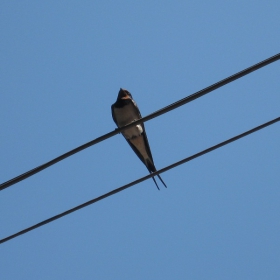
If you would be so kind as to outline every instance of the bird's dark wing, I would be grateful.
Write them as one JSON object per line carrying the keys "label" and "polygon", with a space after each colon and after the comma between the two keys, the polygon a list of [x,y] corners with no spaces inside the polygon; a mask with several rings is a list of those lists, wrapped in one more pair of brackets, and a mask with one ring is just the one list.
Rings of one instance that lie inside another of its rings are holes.
{"label": "bird's dark wing", "polygon": [[[150,172],[154,172],[155,170],[154,164],[152,159],[149,155],[149,152],[145,142],[145,138],[142,134],[141,136],[137,137],[137,140],[136,138],[132,140],[130,139],[126,139],[126,140],[132,149],[139,158],[142,161],[149,171]],[[142,141],[145,146],[146,151],[149,157],[150,158],[145,160],[145,159],[141,153],[133,143],[133,141]]]}
{"label": "bird's dark wing", "polygon": [[[153,159],[150,147],[147,136],[145,129],[145,127],[144,123],[140,123],[143,129],[143,133],[142,134],[143,138],[147,153],[149,157],[152,161],[153,165]],[[135,106],[135,110],[136,110],[140,120],[141,117],[142,119],[142,117],[137,105],[134,100],[131,100]]]}
{"label": "bird's dark wing", "polygon": [[[141,125],[143,130],[142,134],[138,137],[133,139],[126,139],[126,140],[130,146],[139,158],[144,164],[150,172],[154,172],[156,169],[154,165],[153,159],[151,151],[147,137],[145,129],[144,123],[139,124]],[[133,99],[126,99],[127,104],[128,103],[132,103],[135,117],[135,120],[142,118],[141,114],[136,103]],[[145,159],[141,153],[133,143],[133,141],[142,141],[141,145],[143,145],[149,158],[149,160],[145,160]],[[111,107],[112,115],[112,117],[117,126],[119,127],[115,116],[114,107],[118,104],[114,103]]]}
{"label": "bird's dark wing", "polygon": [[114,112],[114,103],[111,107],[111,109],[112,117],[117,126],[118,126],[117,123]]}
{"label": "bird's dark wing", "polygon": [[[152,155],[149,144],[145,129],[144,123],[141,123],[143,130],[142,136],[144,141],[147,153],[150,159],[148,162],[145,162],[145,161],[141,154],[135,147],[134,145],[127,140],[129,144],[140,159],[145,165],[150,173],[155,172],[156,170],[156,168],[154,164]],[[136,105],[135,101],[132,100],[138,112],[139,116],[139,118],[143,118],[142,117],[137,105]],[[167,188],[167,186],[159,174],[157,176],[166,188]],[[158,185],[154,177],[152,177],[152,178],[158,189],[159,189]]]}

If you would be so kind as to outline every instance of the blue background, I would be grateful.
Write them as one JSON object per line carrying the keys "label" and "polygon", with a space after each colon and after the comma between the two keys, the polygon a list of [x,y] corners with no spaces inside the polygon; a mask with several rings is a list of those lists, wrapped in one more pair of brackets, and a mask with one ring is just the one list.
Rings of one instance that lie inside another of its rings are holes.
{"label": "blue background", "polygon": [[[280,1],[240,1],[21,1],[1,0],[0,5],[1,38],[0,43],[0,182],[6,181],[55,157],[114,129],[110,106],[115,102],[119,88],[124,87],[130,91],[144,116],[269,57],[278,53],[280,49],[279,24]],[[279,149],[280,127],[279,123],[162,174],[168,188],[158,191],[151,179],[72,214],[0,245],[0,270],[2,279],[280,279],[280,190]],[[146,129],[156,166],[159,169],[279,116],[280,65],[278,61],[180,108],[146,123]],[[145,175],[148,172],[120,134],[65,160],[30,178],[2,191],[0,195],[0,239],[5,237]]]}

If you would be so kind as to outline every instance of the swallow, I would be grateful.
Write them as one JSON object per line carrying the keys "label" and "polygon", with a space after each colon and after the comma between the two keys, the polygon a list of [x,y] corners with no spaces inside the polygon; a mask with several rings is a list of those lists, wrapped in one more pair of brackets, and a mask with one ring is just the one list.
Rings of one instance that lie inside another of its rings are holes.
{"label": "swallow", "polygon": [[[150,173],[156,172],[157,171],[154,163],[150,148],[145,129],[143,122],[139,124],[131,127],[123,131],[122,134],[130,146],[139,158],[144,164]],[[120,88],[116,102],[111,106],[112,115],[113,119],[117,126],[119,128],[131,123],[142,118],[136,102],[134,101],[130,92],[124,89]],[[157,175],[160,180],[167,189],[167,187],[160,175]],[[159,191],[158,184],[153,176],[152,178]]]}

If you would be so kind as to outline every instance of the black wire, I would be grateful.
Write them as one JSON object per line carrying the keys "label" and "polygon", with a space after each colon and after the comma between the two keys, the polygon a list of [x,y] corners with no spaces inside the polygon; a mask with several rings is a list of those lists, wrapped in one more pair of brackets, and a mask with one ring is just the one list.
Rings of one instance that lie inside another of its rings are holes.
{"label": "black wire", "polygon": [[62,160],[83,150],[87,148],[111,137],[123,131],[128,128],[147,121],[179,107],[200,97],[212,91],[244,76],[265,66],[280,59],[280,53],[273,56],[246,69],[239,72],[210,86],[199,91],[182,99],[147,116],[123,127],[119,128],[93,140],[82,145],[68,152],[61,155],[50,161],[9,180],[1,184],[0,185],[0,191],[27,178],[57,163]]}
{"label": "black wire", "polygon": [[107,193],[75,207],[57,215],[43,221],[30,227],[16,233],[0,240],[0,244],[5,242],[18,236],[26,233],[30,231],[60,218],[69,214],[99,201],[108,197],[124,190],[132,186],[159,174],[192,160],[203,155],[212,151],[228,144],[248,135],[262,129],[279,121],[280,121],[280,117],[272,120],[254,128],[236,136],[218,144],[202,151],[184,159],[150,174],[132,182],[114,190]]}

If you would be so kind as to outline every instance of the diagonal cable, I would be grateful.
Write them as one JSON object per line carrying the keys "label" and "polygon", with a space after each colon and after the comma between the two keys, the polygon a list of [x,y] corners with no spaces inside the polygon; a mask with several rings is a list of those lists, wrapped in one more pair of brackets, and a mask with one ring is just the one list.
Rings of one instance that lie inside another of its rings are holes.
{"label": "diagonal cable", "polygon": [[219,88],[246,75],[263,67],[280,59],[280,53],[275,55],[248,68],[237,73],[214,84],[180,100],[157,111],[143,118],[125,126],[117,129],[97,138],[78,147],[57,157],[52,160],[9,180],[1,184],[0,185],[0,191],[27,178],[57,163],[62,160],[75,154],[89,147],[107,139],[123,131],[128,128],[152,119],[161,115],[177,108]]}
{"label": "diagonal cable", "polygon": [[257,131],[262,129],[279,121],[280,121],[280,117],[279,117],[272,120],[254,128],[236,136],[229,139],[211,147],[193,155],[175,163],[170,165],[155,172],[125,185],[121,187],[107,193],[91,200],[75,207],[59,214],[43,221],[23,230],[16,233],[0,240],[0,244],[8,241],[14,238],[44,225],[60,218],[78,210],[97,202],[108,197],[124,190],[132,186],[150,178],[154,176],[169,170],[187,162],[219,148],[237,140]]}

